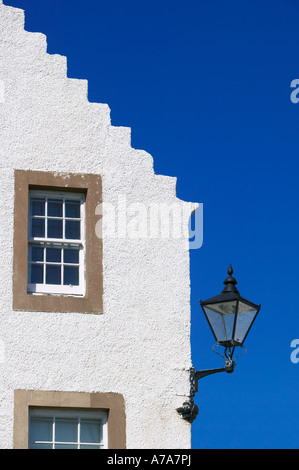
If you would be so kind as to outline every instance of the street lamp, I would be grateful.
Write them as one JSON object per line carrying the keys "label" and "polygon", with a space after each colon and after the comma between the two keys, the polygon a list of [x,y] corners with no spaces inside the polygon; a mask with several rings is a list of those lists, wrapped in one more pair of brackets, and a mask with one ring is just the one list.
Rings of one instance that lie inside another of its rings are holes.
{"label": "street lamp", "polygon": [[261,306],[253,303],[242,297],[236,287],[237,281],[232,275],[233,271],[231,264],[227,272],[229,276],[223,281],[225,286],[221,294],[200,302],[202,308],[216,342],[216,345],[212,349],[220,355],[214,348],[219,346],[224,347],[224,355],[225,363],[223,368],[212,369],[196,371],[191,367],[190,374],[190,396],[189,401],[185,402],[182,407],[177,409],[178,413],[187,421],[192,422],[198,413],[198,408],[194,403],[194,398],[195,394],[198,390],[198,380],[204,377],[215,373],[222,372],[232,373],[234,371],[235,361],[233,357],[236,348],[244,348],[246,353],[244,342],[256,318]]}

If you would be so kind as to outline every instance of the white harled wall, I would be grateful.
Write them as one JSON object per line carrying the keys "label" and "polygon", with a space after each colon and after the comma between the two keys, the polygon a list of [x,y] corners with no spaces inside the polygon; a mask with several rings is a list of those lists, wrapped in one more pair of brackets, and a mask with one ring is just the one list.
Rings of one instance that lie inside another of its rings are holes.
{"label": "white harled wall", "polygon": [[133,149],[130,142],[130,128],[111,126],[109,108],[106,104],[90,103],[87,99],[87,81],[67,78],[67,65],[65,56],[47,54],[47,39],[43,34],[24,31],[24,11],[3,5],[0,1],[0,150],[1,180],[0,229],[1,233],[0,334],[1,349],[0,372],[0,448],[11,448],[13,444],[13,398],[15,389],[97,392],[115,392],[123,394],[126,406],[127,448],[190,448],[190,426],[175,412],[189,393],[189,369],[191,365],[190,340],[190,293],[188,235],[187,216],[183,235],[179,239],[144,238],[140,239],[112,238],[104,227],[103,240],[104,311],[102,315],[71,313],[56,313],[12,311],[13,220],[14,202],[14,169],[60,172],[101,174],[103,183],[103,201],[117,205],[121,196],[129,207],[133,202],[148,205],[152,203],[182,204],[188,217],[195,206],[179,200],[176,196],[176,179],[154,174],[152,157],[144,151]]}

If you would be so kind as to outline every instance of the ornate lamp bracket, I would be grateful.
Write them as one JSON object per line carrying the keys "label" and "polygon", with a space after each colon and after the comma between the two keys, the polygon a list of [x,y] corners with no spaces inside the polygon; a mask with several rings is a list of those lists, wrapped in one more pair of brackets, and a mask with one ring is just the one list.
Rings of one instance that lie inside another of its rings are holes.
{"label": "ornate lamp bracket", "polygon": [[234,370],[235,362],[229,359],[225,363],[225,367],[221,368],[203,370],[197,371],[192,367],[190,370],[190,395],[188,399],[183,403],[182,407],[177,408],[177,412],[181,415],[182,419],[183,419],[191,423],[195,420],[197,416],[199,411],[198,406],[194,402],[195,395],[198,390],[198,380],[202,378],[215,373],[222,372],[232,373]]}

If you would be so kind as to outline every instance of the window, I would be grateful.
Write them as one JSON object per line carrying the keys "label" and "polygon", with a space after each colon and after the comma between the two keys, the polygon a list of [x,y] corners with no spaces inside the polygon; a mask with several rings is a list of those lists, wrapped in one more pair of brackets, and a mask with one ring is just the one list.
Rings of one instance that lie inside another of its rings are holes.
{"label": "window", "polygon": [[126,449],[126,420],[125,401],[123,395],[116,393],[95,393],[81,392],[30,390],[14,390],[14,449],[43,448],[58,448],[64,446],[68,448],[78,447],[82,449],[91,447],[101,449]]}
{"label": "window", "polygon": [[30,409],[29,434],[29,449],[107,449],[107,415],[105,412],[88,410],[84,411],[79,411],[73,410],[71,411],[55,409]]}
{"label": "window", "polygon": [[85,249],[84,222],[84,194],[80,193],[41,192],[32,190],[29,194],[28,252],[28,293],[35,293],[64,294],[84,295],[84,271]]}
{"label": "window", "polygon": [[103,314],[103,298],[102,238],[98,237],[95,228],[99,219],[95,209],[102,203],[102,184],[101,175],[15,170],[13,270],[13,310],[48,312],[69,312]]}

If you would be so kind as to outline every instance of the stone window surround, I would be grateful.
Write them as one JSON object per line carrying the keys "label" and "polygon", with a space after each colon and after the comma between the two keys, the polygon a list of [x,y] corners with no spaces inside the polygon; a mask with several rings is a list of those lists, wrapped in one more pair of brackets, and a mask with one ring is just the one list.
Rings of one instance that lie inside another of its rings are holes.
{"label": "stone window surround", "polygon": [[[60,173],[25,170],[15,170],[14,232],[13,252],[14,256],[13,265],[13,310],[60,312],[103,313],[102,295],[103,291],[102,266],[102,240],[94,233],[97,220],[95,212],[97,205],[102,202],[102,185],[100,175]],[[47,294],[37,295],[27,294],[27,287],[28,213],[28,199],[29,189],[51,190],[85,192],[86,196],[85,208],[86,212],[86,267],[85,271],[86,281],[86,293],[84,297],[65,295],[51,295]]]}
{"label": "stone window surround", "polygon": [[93,393],[81,392],[49,391],[25,390],[14,390],[14,449],[28,449],[29,408],[50,408],[90,410],[102,410],[107,412],[108,416],[108,449],[126,449],[126,425],[125,404],[123,396],[117,393],[101,393],[97,392]]}

